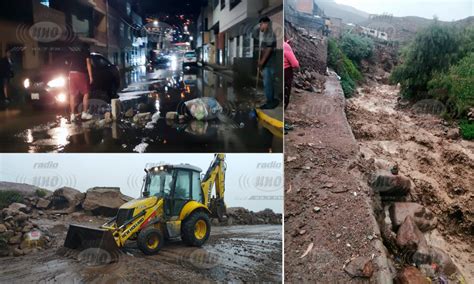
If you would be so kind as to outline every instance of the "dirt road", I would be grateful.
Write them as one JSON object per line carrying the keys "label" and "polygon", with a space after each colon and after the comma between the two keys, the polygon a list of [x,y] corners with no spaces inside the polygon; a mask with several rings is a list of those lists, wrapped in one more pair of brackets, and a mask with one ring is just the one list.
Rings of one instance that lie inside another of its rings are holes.
{"label": "dirt road", "polygon": [[343,283],[360,282],[364,278],[354,278],[344,270],[346,266],[353,258],[360,257],[367,257],[374,272],[369,275],[371,281],[379,281],[387,283],[383,277],[388,275],[380,240],[380,234],[373,215],[369,200],[370,191],[352,165],[358,154],[357,144],[344,115],[344,98],[337,78],[333,75],[327,78],[324,91],[320,94],[296,90],[292,95],[290,106],[286,113],[286,119],[296,127],[285,138],[285,149],[286,153],[285,172],[285,280],[291,282]]}
{"label": "dirt road", "polygon": [[[267,225],[213,227],[209,241],[201,248],[187,247],[179,241],[170,241],[157,256],[146,256],[133,244],[127,247],[117,255],[111,255],[99,250],[88,250],[81,252],[61,249],[66,233],[66,225],[70,220],[69,216],[62,219],[39,221],[41,227],[46,228],[55,235],[53,247],[24,256],[0,258],[0,283],[116,283],[179,282],[262,281],[281,281],[282,261],[282,249],[281,226]],[[83,222],[93,226],[99,224],[102,220],[92,220]]]}
{"label": "dirt road", "polygon": [[410,178],[414,184],[411,199],[431,210],[440,221],[436,229],[425,235],[429,245],[439,247],[449,254],[466,279],[467,283],[474,283],[474,220],[474,142],[465,141],[450,135],[455,130],[455,126],[450,126],[439,117],[443,107],[439,102],[427,100],[403,107],[398,101],[399,96],[397,87],[371,82],[366,86],[358,89],[358,95],[348,101],[347,110],[348,119],[365,160],[373,159],[376,167],[387,169],[394,164],[398,164],[401,174]]}

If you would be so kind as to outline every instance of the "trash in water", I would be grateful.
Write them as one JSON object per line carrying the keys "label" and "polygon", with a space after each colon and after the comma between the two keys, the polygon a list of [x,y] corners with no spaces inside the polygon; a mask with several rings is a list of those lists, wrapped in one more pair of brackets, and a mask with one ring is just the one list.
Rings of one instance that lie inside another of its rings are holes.
{"label": "trash in water", "polygon": [[198,120],[211,120],[217,118],[218,114],[222,113],[223,109],[216,99],[209,97],[201,97],[203,98],[198,98],[188,101],[184,103],[192,116]]}
{"label": "trash in water", "polygon": [[148,147],[149,144],[147,143],[140,143],[139,145],[135,146],[135,148],[133,150],[134,152],[143,153],[145,152],[147,147]]}

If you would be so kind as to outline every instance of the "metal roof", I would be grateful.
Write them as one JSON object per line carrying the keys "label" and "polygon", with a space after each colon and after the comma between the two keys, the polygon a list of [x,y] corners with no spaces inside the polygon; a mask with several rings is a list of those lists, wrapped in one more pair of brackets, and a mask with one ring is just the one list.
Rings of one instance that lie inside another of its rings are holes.
{"label": "metal roof", "polygon": [[162,166],[166,167],[170,167],[176,169],[184,169],[191,170],[199,172],[202,172],[202,169],[196,166],[195,166],[188,164],[180,164],[174,165],[168,164],[165,164],[161,165],[149,168],[151,169]]}

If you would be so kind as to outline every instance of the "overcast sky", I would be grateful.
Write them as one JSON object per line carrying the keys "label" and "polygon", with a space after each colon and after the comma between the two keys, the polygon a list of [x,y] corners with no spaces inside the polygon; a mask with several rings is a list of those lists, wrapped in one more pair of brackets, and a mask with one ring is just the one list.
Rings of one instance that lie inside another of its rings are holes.
{"label": "overcast sky", "polygon": [[435,15],[441,20],[445,21],[458,20],[474,15],[474,0],[399,0],[395,1],[391,0],[336,0],[337,3],[348,5],[371,14],[381,14],[386,12],[395,16],[418,16],[430,19]]}
{"label": "overcast sky", "polygon": [[[48,189],[53,190],[63,186],[69,186],[84,191],[95,186],[109,186],[120,187],[124,194],[134,197],[139,196],[144,174],[144,169],[160,163],[172,164],[187,163],[200,167],[205,172],[213,158],[213,154],[73,154],[2,154],[0,158],[0,181],[5,181],[31,184]],[[281,214],[283,210],[283,159],[282,154],[227,154],[226,189],[225,201],[228,207],[241,206],[253,211],[257,211],[269,208]]]}

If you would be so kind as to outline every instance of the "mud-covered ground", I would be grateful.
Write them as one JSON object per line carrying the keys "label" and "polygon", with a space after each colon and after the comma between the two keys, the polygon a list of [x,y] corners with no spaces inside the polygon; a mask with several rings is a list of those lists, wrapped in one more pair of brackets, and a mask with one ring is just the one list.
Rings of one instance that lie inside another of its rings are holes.
{"label": "mud-covered ground", "polygon": [[[358,155],[357,146],[344,114],[344,99],[340,85],[335,75],[326,78],[324,92],[314,93],[295,89],[285,115],[287,122],[296,127],[285,137],[285,281],[291,282],[326,283],[360,283],[364,280],[385,283],[386,279],[381,278],[388,272],[382,262],[384,254],[381,248],[380,233],[372,213],[372,208],[369,201],[371,192],[365,182],[365,185],[352,165]],[[354,278],[344,270],[350,261],[358,257],[369,258],[370,271],[365,278],[358,277]]]}
{"label": "mud-covered ground", "polygon": [[209,241],[201,248],[189,247],[184,245],[180,240],[169,241],[156,256],[146,256],[132,243],[118,253],[112,255],[96,250],[91,250],[80,252],[62,248],[67,230],[67,224],[72,223],[95,226],[105,222],[104,218],[76,214],[72,216],[68,215],[58,216],[54,219],[41,219],[36,222],[41,228],[46,228],[54,235],[52,247],[19,257],[8,257],[0,258],[0,283],[120,283],[181,282],[262,281],[280,282],[282,275],[282,238],[280,225],[226,226],[213,226]]}
{"label": "mud-covered ground", "polygon": [[422,204],[436,214],[440,221],[436,229],[425,235],[429,245],[438,247],[446,251],[465,277],[467,283],[474,283],[474,239],[473,235],[474,225],[474,142],[465,141],[457,137],[455,125],[450,125],[438,116],[444,107],[439,102],[426,100],[419,102],[414,105],[398,100],[399,96],[397,87],[371,82],[366,86],[359,88],[357,96],[349,100],[346,109],[348,119],[365,160],[373,159],[374,164],[381,169],[388,169],[391,165],[398,164],[401,174],[410,178],[414,183],[411,199],[415,202]]}

